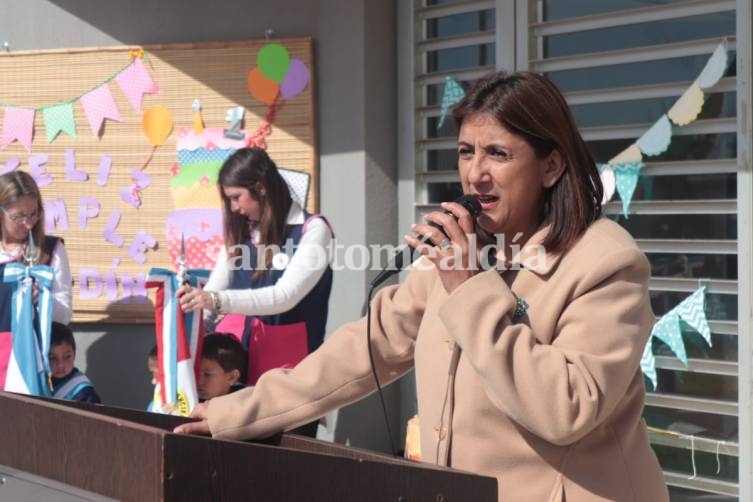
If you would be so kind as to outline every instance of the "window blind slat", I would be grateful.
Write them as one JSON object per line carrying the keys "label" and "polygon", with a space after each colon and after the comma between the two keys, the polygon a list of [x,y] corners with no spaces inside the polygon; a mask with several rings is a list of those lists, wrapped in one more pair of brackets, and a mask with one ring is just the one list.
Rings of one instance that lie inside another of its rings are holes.
{"label": "window blind slat", "polygon": [[493,32],[482,32],[471,34],[464,34],[452,37],[447,37],[428,40],[418,44],[419,51],[424,52],[435,51],[455,48],[490,44],[495,42],[495,33]]}
{"label": "window blind slat", "polygon": [[716,478],[711,478],[700,476],[689,479],[689,474],[685,473],[664,470],[666,483],[671,486],[716,493],[736,497],[738,496],[738,485],[733,483]]}
{"label": "window blind slat", "polygon": [[[616,50],[607,52],[598,52],[529,61],[530,68],[539,72],[549,72],[590,68],[604,66],[651,61],[701,55],[711,55],[720,42],[719,38],[704,39],[650,46]],[[730,36],[728,40],[730,50],[736,50],[734,37]]]}
{"label": "window blind slat", "polygon": [[[725,200],[703,200],[681,201],[633,201],[630,205],[630,215],[673,214],[737,214],[737,201],[732,199]],[[604,207],[604,213],[611,215],[617,215],[623,212],[621,201],[613,201],[608,203]]]}
{"label": "window blind slat", "polygon": [[636,241],[643,252],[650,253],[683,253],[688,254],[692,253],[697,254],[737,254],[737,243],[733,240],[679,240],[669,239],[665,240],[659,239],[637,239]]}
{"label": "window blind slat", "polygon": [[707,413],[733,416],[737,416],[738,412],[738,407],[736,402],[684,396],[676,395],[647,392],[645,402],[646,406],[650,406]]}
{"label": "window blind slat", "polygon": [[[635,138],[636,140],[651,127],[654,123],[648,123],[644,124],[640,124],[613,126],[581,128],[580,131],[583,137],[587,141],[597,141]],[[736,118],[725,118],[705,119],[697,120],[683,127],[672,127],[672,136],[681,136],[705,134],[736,133],[737,129]],[[656,116],[657,120],[661,117]]]}
{"label": "window blind slat", "polygon": [[460,14],[491,9],[495,8],[495,0],[470,0],[472,1],[456,2],[449,4],[439,5],[423,7],[416,10],[416,16],[419,21],[423,21]]}
{"label": "window blind slat", "polygon": [[656,368],[675,371],[691,372],[708,374],[732,376],[738,376],[737,363],[728,361],[701,359],[696,359],[688,358],[688,367],[685,367],[681,361],[675,357],[663,356],[655,356]]}
{"label": "window blind slat", "polygon": [[697,0],[680,4],[673,3],[621,11],[616,15],[612,12],[602,13],[593,15],[532,24],[530,26],[534,36],[541,37],[551,35],[577,32],[589,30],[621,26],[687,17],[703,15],[735,10],[735,0]]}
{"label": "window blind slat", "polygon": [[[582,91],[572,91],[565,94],[566,99],[571,106],[576,105],[637,100],[681,96],[693,82],[687,81],[670,83],[613,88],[598,89]],[[734,77],[724,77],[715,85],[705,91],[709,93],[736,92],[736,83]]]}

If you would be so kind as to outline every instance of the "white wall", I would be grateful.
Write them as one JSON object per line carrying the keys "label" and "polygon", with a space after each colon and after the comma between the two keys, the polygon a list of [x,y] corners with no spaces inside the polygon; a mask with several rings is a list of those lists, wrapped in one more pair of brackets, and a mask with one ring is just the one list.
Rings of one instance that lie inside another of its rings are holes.
{"label": "white wall", "polygon": [[[0,0],[0,43],[7,41],[11,51],[75,47],[261,39],[269,27],[277,38],[311,36],[314,40],[314,53],[317,125],[320,160],[321,212],[330,218],[340,244],[390,244],[397,238],[396,165],[396,25],[394,0],[277,0],[268,2],[235,0],[212,2],[192,0],[123,0],[118,2],[87,0]],[[149,399],[149,376],[146,370],[146,354],[155,341],[152,326],[75,325],[79,351],[77,364],[89,373],[106,403],[142,408]],[[338,441],[385,450],[382,416],[373,398],[341,411],[335,436]],[[365,297],[369,271],[337,271],[330,306],[328,332],[344,322],[358,317]],[[399,401],[394,390],[388,394],[388,407],[393,418],[393,430],[398,430]]]}

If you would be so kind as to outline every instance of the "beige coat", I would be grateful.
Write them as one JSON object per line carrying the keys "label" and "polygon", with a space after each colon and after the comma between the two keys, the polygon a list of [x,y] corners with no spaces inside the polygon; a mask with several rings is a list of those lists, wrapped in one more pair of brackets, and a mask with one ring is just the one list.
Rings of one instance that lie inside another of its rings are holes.
{"label": "beige coat", "polygon": [[[661,469],[650,446],[641,413],[644,405],[644,386],[639,362],[654,321],[647,290],[650,275],[648,262],[627,232],[604,218],[591,226],[577,244],[562,257],[547,255],[545,264],[524,251],[519,259],[528,269],[481,272],[448,295],[435,270],[413,270],[402,285],[385,288],[373,301],[372,342],[381,382],[393,381],[415,365],[423,460],[498,478],[500,501],[598,501],[667,502],[668,496]],[[297,426],[375,391],[365,344],[364,318],[336,330],[322,346],[292,370],[273,370],[263,375],[256,386],[209,401],[209,427],[215,437],[234,439],[260,437]],[[525,315],[515,317],[516,295],[530,305]],[[532,238],[529,245],[542,241],[544,229]]]}

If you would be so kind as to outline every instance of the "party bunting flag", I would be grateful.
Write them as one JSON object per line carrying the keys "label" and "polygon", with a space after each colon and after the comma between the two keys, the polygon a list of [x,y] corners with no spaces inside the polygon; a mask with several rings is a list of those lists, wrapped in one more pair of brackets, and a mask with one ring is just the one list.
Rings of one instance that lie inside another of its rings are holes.
{"label": "party bunting flag", "polygon": [[647,376],[652,383],[652,389],[656,389],[658,380],[657,379],[657,374],[655,366],[655,359],[652,350],[652,339],[650,336],[644,348],[644,351],[640,363],[643,374]]}
{"label": "party bunting flag", "polygon": [[74,118],[73,103],[64,103],[49,107],[43,109],[43,114],[45,125],[45,130],[47,142],[50,143],[58,136],[60,132],[64,132],[73,138],[76,138],[76,128]]}
{"label": "party bunting flag", "polygon": [[453,77],[446,76],[443,94],[441,104],[440,119],[436,129],[442,128],[445,118],[451,107],[461,101],[465,95],[464,91],[457,81],[452,78]]}
{"label": "party bunting flag", "polygon": [[704,102],[704,93],[695,81],[673,105],[667,113],[667,115],[677,126],[684,126],[696,120],[702,109]]}
{"label": "party bunting flag", "polygon": [[[682,94],[665,115],[661,116],[638,140],[613,158],[608,161],[610,165],[642,160],[642,155],[655,156],[665,152],[671,143],[672,129],[672,122],[678,126],[684,126],[696,120],[702,109],[705,97],[703,91],[715,86],[725,73],[728,63],[728,44],[726,38],[716,48],[697,78]],[[601,169],[600,173],[605,186],[609,189],[610,177],[617,172],[612,173],[607,169]],[[605,201],[611,200],[614,191],[605,190]],[[633,182],[623,175],[623,182],[627,189]],[[623,199],[623,209],[625,209],[625,199]]]}
{"label": "party bunting flag", "polygon": [[670,347],[672,351],[682,362],[687,367],[687,356],[682,336],[679,322],[681,317],[673,310],[665,314],[655,325],[651,335],[658,338]]}
{"label": "party bunting flag", "polygon": [[629,208],[637,183],[643,163],[639,161],[626,162],[611,164],[597,164],[601,179],[604,186],[604,203],[610,199],[616,189],[619,194],[622,201],[623,209],[623,214],[625,218],[629,218]]}
{"label": "party bunting flag", "polygon": [[706,287],[702,286],[697,290],[693,294],[678,305],[675,309],[677,313],[683,321],[700,333],[709,346],[712,347],[711,334],[707,319],[705,313],[705,299]]}
{"label": "party bunting flag", "polygon": [[81,102],[88,120],[93,135],[99,137],[101,129],[105,119],[110,119],[118,122],[122,120],[120,112],[114,100],[108,85],[103,84],[81,97]]}
{"label": "party bunting flag", "polygon": [[3,125],[2,148],[6,148],[13,140],[18,140],[28,152],[31,152],[31,147],[33,135],[35,111],[34,109],[27,108],[5,107],[4,112]]}
{"label": "party bunting flag", "polygon": [[722,77],[728,65],[728,43],[726,39],[718,45],[702,71],[696,81],[699,87],[704,90],[713,87]]}
{"label": "party bunting flag", "polygon": [[638,139],[637,144],[643,154],[650,156],[656,156],[666,151],[671,141],[671,124],[666,114],[664,114]]}
{"label": "party bunting flag", "polygon": [[153,79],[144,65],[142,59],[137,56],[131,64],[114,78],[131,105],[137,112],[141,112],[141,103],[144,94],[149,93],[155,93],[159,91],[159,87]]}
{"label": "party bunting flag", "polygon": [[42,111],[45,127],[45,133],[48,144],[55,140],[61,131],[74,138],[78,137],[74,116],[74,103],[80,100],[94,136],[98,136],[105,119],[121,121],[121,115],[108,86],[108,82],[115,80],[128,100],[137,112],[141,112],[141,102],[144,94],[158,92],[159,88],[142,61],[143,51],[131,51],[137,55],[128,65],[84,95],[72,98],[64,102],[38,107],[6,106],[4,112],[2,141],[0,148],[4,148],[17,139],[30,153],[34,132],[35,111]]}
{"label": "party bunting flag", "polygon": [[602,205],[606,204],[612,197],[616,188],[616,180],[614,171],[609,164],[597,164],[604,191],[603,192]]}
{"label": "party bunting flag", "polygon": [[706,286],[701,286],[691,295],[660,318],[655,325],[644,351],[641,363],[642,372],[650,379],[656,388],[656,379],[655,362],[651,350],[652,338],[656,337],[668,345],[674,354],[687,366],[688,362],[686,351],[683,339],[680,320],[684,322],[700,333],[710,348],[711,344],[711,333],[705,313],[705,300]]}

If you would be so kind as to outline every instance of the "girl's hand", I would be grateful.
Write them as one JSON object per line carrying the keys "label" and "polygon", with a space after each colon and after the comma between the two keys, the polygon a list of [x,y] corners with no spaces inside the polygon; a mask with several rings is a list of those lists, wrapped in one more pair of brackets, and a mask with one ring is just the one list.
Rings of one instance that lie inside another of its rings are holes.
{"label": "girl's hand", "polygon": [[200,288],[193,288],[186,284],[185,284],[180,287],[176,293],[176,297],[179,299],[180,306],[183,312],[189,312],[201,309],[212,309],[213,306],[211,298],[209,294]]}

